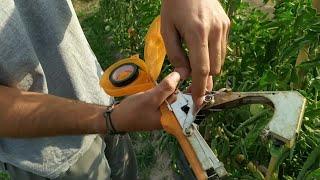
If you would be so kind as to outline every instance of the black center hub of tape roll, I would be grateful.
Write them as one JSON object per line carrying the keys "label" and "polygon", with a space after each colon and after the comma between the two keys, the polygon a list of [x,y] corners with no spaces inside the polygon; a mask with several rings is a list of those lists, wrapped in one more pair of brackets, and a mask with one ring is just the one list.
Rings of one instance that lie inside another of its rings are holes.
{"label": "black center hub of tape roll", "polygon": [[[138,77],[139,73],[139,68],[136,64],[130,63],[126,63],[124,64],[123,64],[112,71],[109,77],[110,82],[115,86],[118,87],[122,87],[127,85],[131,83]],[[125,69],[125,67],[131,68],[132,72],[129,75],[129,76],[122,80],[119,80],[115,77],[117,77],[117,73],[121,74],[121,70],[122,68]]]}

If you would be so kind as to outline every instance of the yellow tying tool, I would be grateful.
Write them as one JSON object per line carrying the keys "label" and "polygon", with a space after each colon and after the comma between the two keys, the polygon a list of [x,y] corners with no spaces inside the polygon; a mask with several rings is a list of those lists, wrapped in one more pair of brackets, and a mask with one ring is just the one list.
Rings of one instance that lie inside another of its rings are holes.
{"label": "yellow tying tool", "polygon": [[[209,92],[205,97],[205,102],[201,109],[202,113],[209,114],[223,109],[230,108],[246,104],[265,104],[271,106],[274,110],[274,115],[264,130],[264,136],[274,139],[273,141],[289,148],[293,147],[298,132],[300,128],[306,102],[306,99],[297,92],[293,91],[252,92],[232,92],[224,88],[218,91]],[[162,114],[161,119],[161,123],[165,131],[175,136],[179,143],[197,179],[220,178],[227,176],[227,172],[224,167],[199,132],[195,123],[196,117],[193,113],[194,109],[193,101],[191,95],[178,92],[176,101],[170,105],[163,103],[160,108]],[[101,85],[107,94],[117,97],[129,95],[153,88],[160,73],[166,52],[160,32],[160,17],[157,17],[152,23],[146,36],[144,54],[145,62],[136,55],[126,59],[121,60],[109,67],[105,72],[101,80]]]}
{"label": "yellow tying tool", "polygon": [[[156,85],[156,81],[160,73],[166,53],[164,43],[160,33],[160,15],[152,22],[145,39],[144,57],[145,61],[141,60],[138,55],[131,56],[130,58],[120,60],[107,69],[101,79],[100,84],[108,95],[117,97],[130,95],[150,89]],[[161,123],[165,131],[175,136],[179,142],[185,155],[193,170],[198,180],[199,179],[207,179],[206,173],[203,169],[192,146],[185,135],[174,113],[170,111],[166,103],[163,103],[160,108],[162,114],[161,119]]]}

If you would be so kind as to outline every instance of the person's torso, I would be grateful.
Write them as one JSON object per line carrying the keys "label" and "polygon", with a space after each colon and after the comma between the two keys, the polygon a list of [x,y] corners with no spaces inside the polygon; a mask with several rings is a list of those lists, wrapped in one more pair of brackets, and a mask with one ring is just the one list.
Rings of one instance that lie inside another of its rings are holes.
{"label": "person's torso", "polygon": [[[110,97],[106,95],[99,85],[99,81],[102,71],[84,35],[74,11],[70,0],[0,0],[0,84],[11,87],[17,87],[22,90],[46,93],[62,97],[80,100],[85,102],[105,105],[109,105],[111,101]],[[31,171],[43,176],[52,178],[58,176],[61,172],[66,171],[71,164],[75,162],[82,153],[87,150],[95,135],[88,136],[76,136],[28,139],[16,139],[4,138],[0,139],[0,161],[7,162],[26,170]]]}

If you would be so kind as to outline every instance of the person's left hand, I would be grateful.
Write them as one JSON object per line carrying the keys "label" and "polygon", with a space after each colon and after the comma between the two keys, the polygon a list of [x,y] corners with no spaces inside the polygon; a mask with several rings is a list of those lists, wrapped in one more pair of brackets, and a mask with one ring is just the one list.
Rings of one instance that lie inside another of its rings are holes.
{"label": "person's left hand", "polygon": [[[168,56],[171,63],[175,68],[176,71],[179,72],[183,79],[185,79],[191,74],[192,79],[191,90],[194,101],[197,107],[201,107],[206,90],[211,92],[213,85],[212,76],[218,75],[220,73],[226,54],[227,37],[230,25],[230,21],[218,0],[162,0],[161,17],[161,33],[164,40]],[[182,47],[183,40],[184,40],[189,51],[189,57],[186,56]]]}
{"label": "person's left hand", "polygon": [[111,118],[115,128],[118,131],[130,132],[133,131],[149,131],[163,128],[162,127],[160,122],[161,116],[160,107],[166,100],[170,103],[174,102],[177,96],[174,94],[177,85],[180,79],[180,75],[176,72],[172,72],[155,87],[147,91],[138,93],[127,97],[120,104],[116,106],[111,114]]}

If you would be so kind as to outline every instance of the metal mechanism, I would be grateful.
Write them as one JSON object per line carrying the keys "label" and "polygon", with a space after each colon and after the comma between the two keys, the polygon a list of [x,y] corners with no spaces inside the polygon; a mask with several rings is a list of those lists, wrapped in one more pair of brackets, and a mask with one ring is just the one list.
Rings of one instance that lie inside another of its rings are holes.
{"label": "metal mechanism", "polygon": [[[224,88],[223,90],[212,92],[206,95],[203,107],[200,108],[201,114],[206,114],[223,110],[223,109],[236,107],[247,104],[266,104],[274,108],[274,114],[268,125],[265,128],[265,135],[273,139],[277,142],[284,144],[289,148],[293,146],[298,132],[300,128],[305,107],[306,99],[297,92],[293,91],[259,92],[232,92]],[[198,112],[195,112],[195,110],[191,95],[179,92],[177,95],[177,101],[170,105],[168,105],[176,117],[184,133],[192,147],[197,157],[201,164],[203,170],[206,171],[208,179],[209,178],[214,176],[220,178],[226,176],[228,174],[223,164],[217,157],[203,138],[199,132],[195,123]]]}
{"label": "metal mechanism", "polygon": [[[197,125],[193,122],[195,121],[197,112],[196,113],[192,98],[190,94],[182,94],[180,91],[177,96],[177,101],[170,105],[184,133],[194,150],[198,159],[200,162],[203,170],[206,171],[208,179],[215,176],[222,177],[226,176],[227,172],[222,162],[221,163],[215,154],[214,154],[212,150],[201,135],[198,130]],[[210,94],[205,97],[205,101],[204,105],[209,105],[213,104],[214,100],[214,96]]]}
{"label": "metal mechanism", "polygon": [[215,99],[214,104],[206,106],[202,109],[202,113],[210,113],[214,111],[219,111],[223,109],[236,107],[247,104],[265,104],[273,107],[274,113],[272,118],[269,122],[265,130],[271,137],[284,143],[289,148],[293,147],[296,137],[296,136],[300,129],[305,107],[306,101],[304,97],[295,91],[286,91],[264,92],[223,92],[213,92]]}
{"label": "metal mechanism", "polygon": [[189,130],[188,130],[195,119],[194,112],[194,108],[193,101],[191,95],[181,93],[180,91],[177,95],[177,99],[174,103],[170,105],[169,110],[171,107],[178,121],[182,128],[184,133],[187,135]]}
{"label": "metal mechanism", "polygon": [[223,163],[219,161],[219,160],[213,152],[209,145],[206,142],[199,132],[196,124],[192,123],[192,124],[189,130],[190,130],[190,135],[187,137],[189,141],[194,148],[194,152],[195,151],[198,158],[201,163],[202,167],[206,172],[208,177],[208,179],[215,176],[222,177],[227,176],[227,172],[225,168]]}

